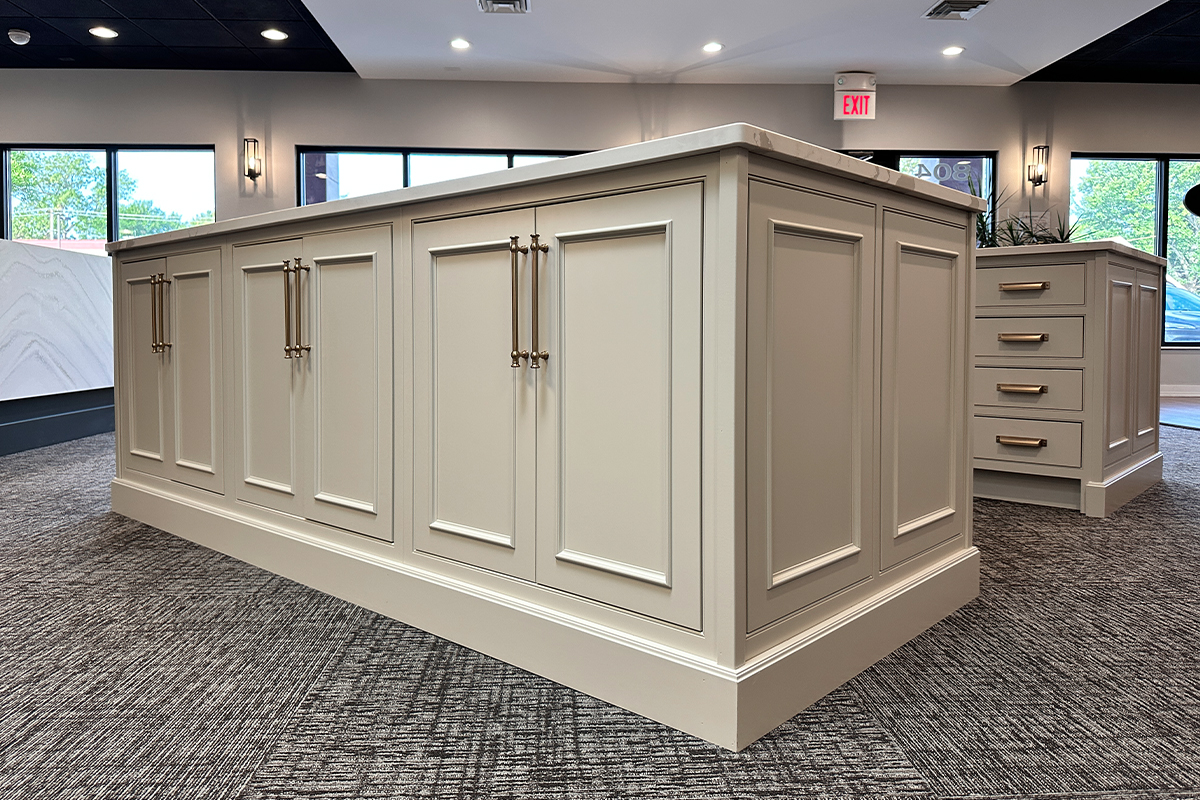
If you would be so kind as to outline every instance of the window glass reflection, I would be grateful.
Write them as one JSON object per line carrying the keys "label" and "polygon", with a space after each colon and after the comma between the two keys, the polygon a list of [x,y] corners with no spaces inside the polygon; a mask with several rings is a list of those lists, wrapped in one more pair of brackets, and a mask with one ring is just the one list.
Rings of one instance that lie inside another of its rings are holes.
{"label": "window glass reflection", "polygon": [[215,215],[215,153],[211,150],[119,150],[116,155],[118,208],[116,231],[118,239],[154,234],[213,222]]}
{"label": "window glass reflection", "polygon": [[12,239],[21,242],[105,255],[104,247],[108,234],[108,201],[106,151],[72,150],[10,150],[10,191],[7,199]]}
{"label": "window glass reflection", "polygon": [[508,168],[508,157],[504,155],[480,154],[429,154],[415,153],[410,156],[410,185],[415,186],[498,171]]}

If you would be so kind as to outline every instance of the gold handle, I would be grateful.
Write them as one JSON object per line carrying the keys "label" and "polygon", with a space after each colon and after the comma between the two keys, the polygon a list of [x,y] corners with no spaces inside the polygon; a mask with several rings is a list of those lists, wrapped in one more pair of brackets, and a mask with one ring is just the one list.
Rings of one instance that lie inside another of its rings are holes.
{"label": "gold handle", "polygon": [[158,273],[158,324],[159,328],[158,345],[158,352],[162,353],[168,348],[173,345],[166,341],[165,322],[165,285],[171,283],[170,279],[165,279],[165,273]]}
{"label": "gold handle", "polygon": [[996,435],[996,442],[1003,445],[1036,448],[1047,447],[1047,439],[1042,438]]}
{"label": "gold handle", "polygon": [[289,260],[285,259],[283,262],[284,291],[285,309],[285,359],[290,359],[294,357],[293,352],[291,312],[292,303],[291,294],[291,276],[292,270]]}
{"label": "gold handle", "polygon": [[547,360],[549,354],[546,350],[539,351],[539,283],[538,252],[547,253],[549,248],[544,244],[539,244],[539,234],[531,234],[531,243],[529,247],[531,254],[532,284],[532,345],[530,355],[532,369],[540,368],[539,360]]}
{"label": "gold handle", "polygon": [[998,333],[998,340],[1002,342],[1045,342],[1049,340],[1049,333]]}
{"label": "gold handle", "polygon": [[157,353],[161,352],[158,341],[158,330],[159,326],[158,319],[157,290],[159,274],[151,274],[150,279],[151,294],[150,298],[152,321],[151,344],[153,353]]}
{"label": "gold handle", "polygon": [[1030,394],[1043,394],[1048,393],[1049,385],[1025,384],[1019,384],[997,383],[996,390],[1003,393]]}
{"label": "gold handle", "polygon": [[1050,286],[1050,281],[1042,281],[1038,282],[1021,282],[999,283],[998,286],[1000,292],[1029,291],[1049,290]]}
{"label": "gold handle", "polygon": [[295,258],[293,271],[295,275],[296,284],[295,291],[295,318],[296,322],[295,335],[295,343],[293,347],[294,357],[302,357],[312,349],[310,344],[303,344],[302,308],[304,304],[301,279],[302,273],[310,272],[310,268],[301,265],[301,258]]}
{"label": "gold handle", "polygon": [[519,289],[518,272],[519,255],[528,253],[530,248],[518,246],[519,236],[511,236],[510,240],[511,268],[512,300],[511,316],[512,320],[512,331],[511,368],[517,368],[521,366],[521,359],[528,359],[530,353],[526,350],[518,350],[519,327],[518,296]]}

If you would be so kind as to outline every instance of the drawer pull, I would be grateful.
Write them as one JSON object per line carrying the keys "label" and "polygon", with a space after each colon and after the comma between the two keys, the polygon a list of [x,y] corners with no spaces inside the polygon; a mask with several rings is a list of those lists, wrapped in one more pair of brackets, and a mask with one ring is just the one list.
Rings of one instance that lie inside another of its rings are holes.
{"label": "drawer pull", "polygon": [[512,333],[512,346],[510,354],[512,368],[520,368],[522,359],[529,359],[529,350],[518,350],[518,295],[519,291],[518,280],[518,271],[519,255],[528,253],[530,248],[519,246],[519,236],[510,236],[512,294],[511,303]]}
{"label": "drawer pull", "polygon": [[1049,333],[998,333],[998,341],[1003,342],[1045,342],[1049,340]]}
{"label": "drawer pull", "polygon": [[1024,447],[1037,448],[1047,447],[1047,439],[1043,438],[1023,437],[1014,436],[996,435],[996,442],[1003,445]]}
{"label": "drawer pull", "polygon": [[1031,291],[1049,290],[1050,286],[1050,281],[1041,281],[1039,282],[1020,282],[998,283],[999,291],[1004,292]]}
{"label": "drawer pull", "polygon": [[1048,393],[1049,385],[1040,384],[1023,384],[999,383],[995,385],[997,391],[1003,393],[1026,394],[1043,394]]}

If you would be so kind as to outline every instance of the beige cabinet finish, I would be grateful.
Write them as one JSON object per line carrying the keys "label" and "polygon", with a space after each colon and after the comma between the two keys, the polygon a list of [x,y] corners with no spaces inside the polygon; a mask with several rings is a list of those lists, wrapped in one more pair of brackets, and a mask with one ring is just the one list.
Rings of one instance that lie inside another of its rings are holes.
{"label": "beige cabinet finish", "polygon": [[1161,455],[1158,446],[1158,399],[1164,260],[1115,242],[1084,243],[981,250],[977,257],[975,408],[975,494],[979,496],[1076,508],[1090,516],[1104,517],[1162,478]]}
{"label": "beige cabinet finish", "polygon": [[[151,474],[126,470],[112,483],[115,509],[735,750],[742,748],[973,598],[978,593],[978,554],[971,542],[969,340],[973,216],[981,201],[748,126],[736,125],[494,174],[114,244],[120,266],[167,258],[200,239],[224,253],[225,441],[223,461],[232,482],[224,498],[166,484]],[[121,397],[123,436],[155,432],[127,408],[141,399]],[[138,297],[122,295],[116,314],[124,320]],[[121,348],[123,368],[146,370]]]}
{"label": "beige cabinet finish", "polygon": [[218,493],[224,492],[222,460],[223,415],[221,249],[211,249],[145,260],[123,262],[116,271],[117,305],[128,312],[119,317],[118,387],[120,415],[118,452],[121,467]]}

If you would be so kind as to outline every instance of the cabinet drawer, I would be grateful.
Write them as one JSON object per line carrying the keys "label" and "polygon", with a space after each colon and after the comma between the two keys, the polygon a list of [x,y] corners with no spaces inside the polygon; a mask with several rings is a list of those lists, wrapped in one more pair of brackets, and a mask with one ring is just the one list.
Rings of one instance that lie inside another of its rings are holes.
{"label": "cabinet drawer", "polygon": [[977,356],[1082,358],[1083,354],[1083,317],[1003,317],[999,318],[977,318],[975,324],[975,351]]}
{"label": "cabinet drawer", "polygon": [[1083,394],[1083,370],[1069,370],[1022,368],[976,367],[973,373],[972,397],[975,405],[1015,408],[1030,408],[1081,411]]}
{"label": "cabinet drawer", "polygon": [[977,306],[1023,306],[1082,305],[1085,301],[1085,264],[1071,264],[979,269],[976,275]]}
{"label": "cabinet drawer", "polygon": [[[974,458],[1073,467],[1081,466],[1081,423],[987,417],[977,416],[975,420],[974,443]],[[1013,443],[1002,443],[997,437],[1011,438]]]}

